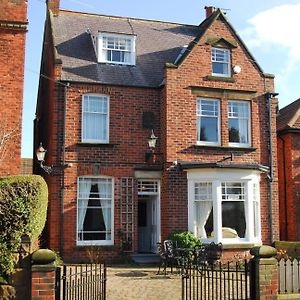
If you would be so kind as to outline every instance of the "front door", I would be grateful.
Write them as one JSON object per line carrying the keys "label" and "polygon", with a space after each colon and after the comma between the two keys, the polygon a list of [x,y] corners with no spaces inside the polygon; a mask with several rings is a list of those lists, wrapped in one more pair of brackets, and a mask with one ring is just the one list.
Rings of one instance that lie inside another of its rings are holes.
{"label": "front door", "polygon": [[157,196],[144,195],[139,197],[138,206],[138,247],[139,252],[144,253],[150,253],[156,251],[156,243],[158,242],[157,235],[157,219],[158,221],[157,212]]}

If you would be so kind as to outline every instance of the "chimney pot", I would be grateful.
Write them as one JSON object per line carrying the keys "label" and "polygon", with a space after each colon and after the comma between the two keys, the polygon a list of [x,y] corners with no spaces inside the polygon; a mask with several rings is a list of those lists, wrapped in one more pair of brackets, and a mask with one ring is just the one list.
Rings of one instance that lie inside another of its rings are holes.
{"label": "chimney pot", "polygon": [[217,9],[215,7],[211,6],[205,6],[206,14],[206,18],[207,18]]}

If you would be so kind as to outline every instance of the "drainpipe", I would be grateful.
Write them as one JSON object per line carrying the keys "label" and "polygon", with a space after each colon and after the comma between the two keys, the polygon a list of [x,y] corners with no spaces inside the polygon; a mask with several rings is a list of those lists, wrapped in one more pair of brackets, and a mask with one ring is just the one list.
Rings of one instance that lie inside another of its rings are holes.
{"label": "drainpipe", "polygon": [[[63,168],[62,172],[61,183],[61,201],[60,205],[61,209],[61,216],[60,225],[61,223],[60,230],[60,254],[62,258],[64,254],[64,247],[63,249],[64,241],[64,203],[65,185],[64,181],[65,172]],[[65,163],[65,137],[66,117],[66,106],[67,94],[67,90],[70,85],[69,83],[65,83],[67,84],[62,84],[64,85],[63,106],[63,118],[62,141],[62,145],[61,152],[62,150],[61,158],[62,164],[64,167]]]}
{"label": "drainpipe", "polygon": [[269,93],[271,92],[265,94],[268,101],[268,105],[269,123],[269,129],[268,127],[270,140],[269,139],[270,144],[269,149],[269,155],[270,159],[269,164],[270,162],[269,170],[269,174],[267,175],[268,181],[268,190],[269,188],[268,198],[269,210],[271,227],[270,225],[270,239],[272,244],[274,242],[273,221],[273,211],[272,207],[273,189],[273,155],[272,134],[272,99],[278,95],[278,93]]}
{"label": "drainpipe", "polygon": [[[287,207],[287,191],[286,172],[286,158],[285,145],[285,141],[279,134],[278,137],[282,142],[282,150],[283,172],[283,176],[284,194],[284,204],[285,222],[285,240],[288,240],[288,226]],[[282,239],[282,237],[279,238]]]}

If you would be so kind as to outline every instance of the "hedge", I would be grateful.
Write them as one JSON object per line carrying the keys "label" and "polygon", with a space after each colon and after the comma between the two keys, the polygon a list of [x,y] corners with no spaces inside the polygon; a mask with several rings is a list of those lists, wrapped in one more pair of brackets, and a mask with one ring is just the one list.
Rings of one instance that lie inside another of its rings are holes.
{"label": "hedge", "polygon": [[28,234],[32,241],[36,241],[40,235],[45,225],[48,200],[48,191],[46,183],[42,177],[34,175],[30,175],[26,176],[18,176],[0,177],[0,274],[7,275],[11,274],[13,272],[14,266],[13,254],[19,250],[22,234]]}

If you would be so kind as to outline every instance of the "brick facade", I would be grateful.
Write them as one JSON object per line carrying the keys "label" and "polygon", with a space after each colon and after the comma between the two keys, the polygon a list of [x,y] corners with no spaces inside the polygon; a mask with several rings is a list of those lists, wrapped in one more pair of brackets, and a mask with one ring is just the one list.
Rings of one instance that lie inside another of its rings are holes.
{"label": "brick facade", "polygon": [[[100,247],[101,256],[106,259],[115,259],[119,254],[121,241],[119,236],[121,211],[120,181],[124,178],[134,178],[133,239],[133,252],[138,252],[139,247],[138,224],[138,196],[137,189],[138,173],[160,180],[160,240],[166,239],[172,230],[188,230],[188,200],[187,171],[182,169],[180,161],[192,162],[196,164],[207,163],[214,163],[233,153],[233,160],[228,164],[236,168],[240,165],[270,165],[270,150],[268,101],[265,94],[273,91],[273,77],[263,74],[227,23],[222,19],[214,21],[190,52],[177,66],[169,65],[164,68],[164,85],[153,88],[90,83],[42,81],[39,93],[35,136],[36,146],[41,142],[48,151],[47,164],[72,163],[72,167],[64,170],[61,176],[46,176],[49,188],[48,246],[53,249],[58,249],[66,260],[80,261],[87,260],[87,248],[76,244],[77,204],[77,181],[79,176],[109,176],[114,179],[114,245]],[[88,93],[99,94],[109,96],[110,105],[109,144],[89,144],[81,142],[81,127],[82,95]],[[269,243],[278,238],[279,232],[278,220],[275,118],[277,103],[274,99],[271,105],[273,158],[272,207],[270,208],[270,187],[266,172],[262,172],[260,183],[261,233],[263,243]],[[217,147],[196,146],[196,101],[198,95],[220,99],[221,111],[221,145]],[[232,99],[249,100],[251,104],[251,147],[247,149],[230,147],[228,137],[227,102]],[[211,72],[210,46],[206,42],[210,35],[218,35],[230,40],[237,40],[239,45],[232,49],[233,65],[239,64],[243,70],[240,74],[234,75],[232,82],[208,77]],[[42,73],[57,80],[61,80],[62,63],[48,45],[52,43],[50,22],[46,27],[46,37]],[[147,143],[151,130],[142,126],[142,116],[144,112],[152,112],[154,117],[154,132],[158,138],[156,147],[157,161],[151,163],[145,161],[145,154],[149,151]],[[36,165],[36,173],[41,171]],[[274,220],[271,225],[270,214]]]}
{"label": "brick facade", "polygon": [[292,241],[297,241],[300,237],[300,230],[299,217],[300,211],[299,198],[300,196],[299,173],[300,137],[299,132],[284,132],[278,134],[278,163],[279,191],[280,213],[280,234],[281,240]]}
{"label": "brick facade", "polygon": [[27,24],[27,1],[23,0],[12,0],[6,1],[0,0],[0,44],[1,56],[0,58],[1,80],[0,100],[1,98],[0,111],[1,124],[0,127],[0,134],[2,139],[3,134],[11,134],[11,136],[0,149],[0,175],[12,175],[20,173],[21,163],[21,132],[24,74],[25,46],[25,40]]}

